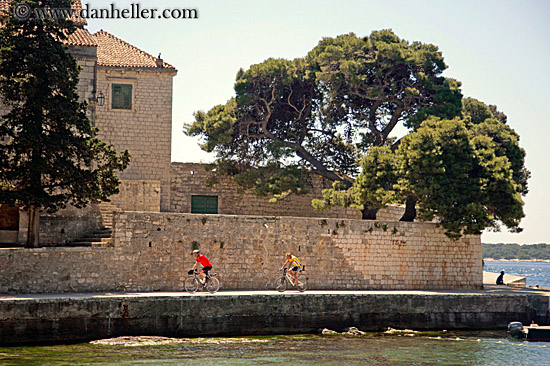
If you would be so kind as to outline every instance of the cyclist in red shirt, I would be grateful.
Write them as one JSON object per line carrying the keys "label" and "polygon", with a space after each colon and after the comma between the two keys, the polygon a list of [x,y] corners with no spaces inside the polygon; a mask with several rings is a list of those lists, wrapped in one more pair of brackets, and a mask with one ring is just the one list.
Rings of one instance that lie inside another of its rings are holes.
{"label": "cyclist in red shirt", "polygon": [[206,282],[206,278],[207,274],[212,268],[212,266],[209,260],[204,255],[200,254],[199,250],[198,249],[193,251],[193,253],[196,257],[196,261],[193,267],[194,271],[199,263],[203,266],[200,272],[203,278],[202,282],[203,284]]}

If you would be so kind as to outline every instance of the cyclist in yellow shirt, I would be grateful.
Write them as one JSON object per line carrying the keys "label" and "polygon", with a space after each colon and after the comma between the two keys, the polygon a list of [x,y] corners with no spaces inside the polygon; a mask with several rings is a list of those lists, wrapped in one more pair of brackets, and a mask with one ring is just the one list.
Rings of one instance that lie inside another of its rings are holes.
{"label": "cyclist in yellow shirt", "polygon": [[291,274],[294,278],[294,285],[296,286],[298,281],[297,278],[298,274],[301,270],[302,268],[302,264],[300,260],[295,256],[290,253],[286,253],[286,260],[281,269],[282,271],[287,265]]}

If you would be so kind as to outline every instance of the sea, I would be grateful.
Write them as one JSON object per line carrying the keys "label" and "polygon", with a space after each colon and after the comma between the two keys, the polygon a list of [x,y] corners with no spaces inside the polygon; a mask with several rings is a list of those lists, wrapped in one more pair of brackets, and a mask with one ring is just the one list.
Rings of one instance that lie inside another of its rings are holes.
{"label": "sea", "polygon": [[[395,334],[373,333],[357,336],[312,334],[222,338],[218,337],[175,339],[143,337],[127,337],[76,344],[0,348],[0,365],[68,365],[72,366],[87,365],[201,365],[307,365],[382,365],[386,366],[441,365],[550,366],[550,342],[531,342],[511,338],[505,329],[490,331],[459,331],[414,333],[406,332]],[[550,262],[485,261],[485,271],[500,272],[526,277],[528,286],[550,287]]]}
{"label": "sea", "polygon": [[498,273],[503,271],[507,274],[518,276],[525,277],[527,286],[538,286],[550,289],[550,262],[534,261],[513,261],[499,260],[497,261],[485,260],[485,266],[484,271]]}

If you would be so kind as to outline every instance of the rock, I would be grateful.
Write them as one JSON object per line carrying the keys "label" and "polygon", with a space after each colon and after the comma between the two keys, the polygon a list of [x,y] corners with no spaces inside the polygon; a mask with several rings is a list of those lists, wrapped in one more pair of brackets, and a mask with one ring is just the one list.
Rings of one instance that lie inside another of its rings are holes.
{"label": "rock", "polygon": [[344,334],[355,335],[362,335],[366,334],[366,333],[362,331],[355,327],[350,327],[346,329],[345,328]]}
{"label": "rock", "polygon": [[419,333],[420,332],[408,329],[402,330],[394,329],[390,327],[388,327],[388,329],[383,333],[390,334],[402,334],[411,335]]}
{"label": "rock", "polygon": [[321,330],[321,334],[328,335],[338,334],[338,332],[325,328]]}

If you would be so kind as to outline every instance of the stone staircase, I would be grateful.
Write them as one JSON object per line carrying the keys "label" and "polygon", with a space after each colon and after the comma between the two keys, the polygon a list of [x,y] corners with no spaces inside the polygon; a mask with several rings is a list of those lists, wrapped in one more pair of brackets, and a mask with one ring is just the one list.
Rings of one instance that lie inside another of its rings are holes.
{"label": "stone staircase", "polygon": [[100,215],[100,222],[101,228],[89,231],[84,236],[77,239],[67,245],[72,246],[104,247],[112,246],[113,213],[118,208],[111,203],[107,202],[108,203],[99,203]]}
{"label": "stone staircase", "polygon": [[104,202],[99,204],[99,206],[101,217],[101,221],[102,227],[110,229],[114,228],[113,227],[113,212],[117,210],[117,206],[109,202]]}

